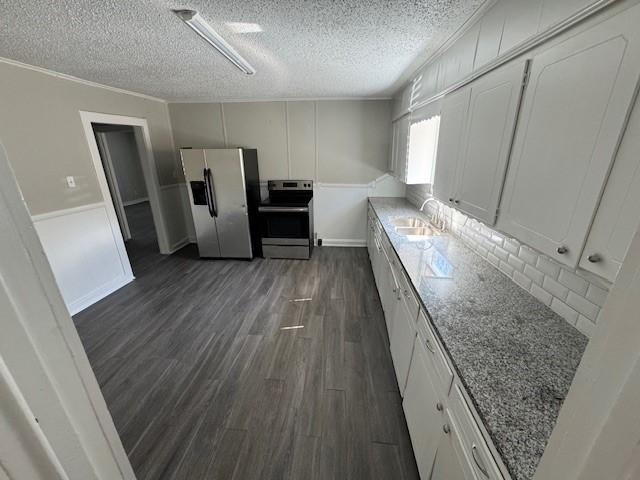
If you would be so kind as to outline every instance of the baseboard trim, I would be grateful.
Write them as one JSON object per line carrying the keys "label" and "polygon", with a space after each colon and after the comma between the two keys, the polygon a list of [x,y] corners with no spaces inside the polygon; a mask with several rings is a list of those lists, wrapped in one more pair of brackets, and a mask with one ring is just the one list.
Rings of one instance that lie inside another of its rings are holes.
{"label": "baseboard trim", "polygon": [[129,206],[138,204],[150,201],[148,197],[142,197],[144,198],[140,198],[124,202],[123,201],[123,206]]}
{"label": "baseboard trim", "polygon": [[168,253],[171,254],[175,253],[177,251],[187,245],[195,242],[191,242],[189,238],[185,237],[186,238],[183,238],[171,245]]}
{"label": "baseboard trim", "polygon": [[366,247],[366,240],[362,239],[330,239],[322,238],[322,246],[335,247]]}
{"label": "baseboard trim", "polygon": [[133,276],[122,276],[116,278],[97,288],[80,298],[70,303],[68,307],[69,312],[72,316],[80,312],[104,298],[119,289],[126,285],[136,278]]}

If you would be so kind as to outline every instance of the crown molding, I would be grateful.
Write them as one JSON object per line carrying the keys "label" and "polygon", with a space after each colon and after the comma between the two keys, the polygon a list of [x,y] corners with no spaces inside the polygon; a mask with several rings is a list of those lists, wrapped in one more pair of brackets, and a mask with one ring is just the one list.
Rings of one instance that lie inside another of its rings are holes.
{"label": "crown molding", "polygon": [[224,99],[185,99],[187,100],[175,99],[167,100],[167,104],[202,104],[211,103],[215,104],[240,103],[256,103],[279,102],[313,101],[313,102],[330,101],[371,101],[392,100],[392,96],[370,97],[364,97],[352,96],[350,97],[285,97],[263,98]]}
{"label": "crown molding", "polygon": [[149,100],[163,103],[167,103],[166,100],[156,97],[111,86],[106,85],[83,79],[70,75],[58,72],[41,67],[24,63],[14,60],[2,57],[0,57],[0,63],[3,63],[55,77],[61,79],[70,81],[97,88],[105,89],[117,93],[129,95]]}

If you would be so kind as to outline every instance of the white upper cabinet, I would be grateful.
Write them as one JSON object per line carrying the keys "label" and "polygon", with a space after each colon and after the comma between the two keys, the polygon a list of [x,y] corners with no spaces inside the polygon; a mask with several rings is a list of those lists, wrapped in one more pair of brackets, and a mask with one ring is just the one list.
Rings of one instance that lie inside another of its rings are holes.
{"label": "white upper cabinet", "polygon": [[447,88],[459,81],[471,73],[473,69],[476,47],[480,25],[476,24],[452,45],[445,53],[442,58],[439,81],[440,90]]}
{"label": "white upper cabinet", "polygon": [[424,68],[416,79],[414,85],[414,90],[412,98],[411,107],[415,106],[435,95],[438,93],[438,82],[439,62],[437,61],[431,63]]}
{"label": "white upper cabinet", "polygon": [[397,118],[402,115],[408,113],[410,105],[412,92],[412,83],[410,83],[403,88],[403,89],[394,99],[392,110],[392,118],[396,119]]}
{"label": "white upper cabinet", "polygon": [[454,199],[457,208],[490,225],[494,226],[515,127],[526,63],[519,61],[500,68],[482,77],[471,84],[471,94],[467,117],[467,125],[464,140],[464,149],[459,158]]}
{"label": "white upper cabinet", "polygon": [[389,157],[388,166],[388,171],[393,175],[395,174],[396,166],[396,145],[398,137],[399,123],[395,120],[392,124],[392,136],[391,149]]}
{"label": "white upper cabinet", "polygon": [[[509,0],[503,2],[505,14],[505,19],[500,46],[499,54],[502,54],[531,37],[537,33],[540,17],[542,4],[542,0]],[[557,3],[565,3],[557,0],[554,1]]]}
{"label": "white upper cabinet", "polygon": [[503,2],[498,2],[493,5],[483,16],[480,23],[480,27],[475,57],[474,64],[474,69],[478,69],[496,58],[499,53],[501,40],[505,18],[505,7]]}
{"label": "white upper cabinet", "polygon": [[408,143],[410,115],[408,113],[394,122],[394,129],[397,130],[395,136],[395,143],[393,164],[394,168],[392,174],[401,181],[405,181],[407,169],[408,147]]}
{"label": "white upper cabinet", "polygon": [[637,101],[615,160],[586,243],[585,248],[580,260],[580,267],[614,282],[620,267],[634,235],[640,224],[640,102]]}
{"label": "white upper cabinet", "polygon": [[444,203],[453,202],[456,174],[456,169],[462,146],[461,140],[464,134],[471,90],[470,88],[463,88],[448,95],[444,98],[441,110],[440,129],[433,187],[434,195]]}
{"label": "white upper cabinet", "polygon": [[498,226],[503,230],[564,264],[575,267],[578,263],[590,225],[634,96],[640,72],[640,31],[637,27],[640,6],[635,6],[621,14],[580,33],[534,57],[529,85],[524,100],[503,199]]}
{"label": "white upper cabinet", "polygon": [[454,203],[457,208],[489,224],[494,225],[516,120],[526,62],[513,62],[486,75],[445,99],[443,103],[439,144],[434,185],[434,192],[437,198],[450,204]]}
{"label": "white upper cabinet", "polygon": [[542,31],[551,26],[569,17],[584,8],[596,2],[595,0],[543,0],[543,4],[541,14],[539,26],[539,31]]}

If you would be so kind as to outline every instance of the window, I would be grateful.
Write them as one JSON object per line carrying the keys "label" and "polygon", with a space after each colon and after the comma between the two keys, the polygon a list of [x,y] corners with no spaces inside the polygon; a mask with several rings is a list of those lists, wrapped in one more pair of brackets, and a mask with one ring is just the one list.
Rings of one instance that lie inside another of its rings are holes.
{"label": "window", "polygon": [[435,169],[440,119],[440,115],[436,115],[411,124],[410,128],[409,137],[408,169],[407,174],[407,184],[432,184]]}

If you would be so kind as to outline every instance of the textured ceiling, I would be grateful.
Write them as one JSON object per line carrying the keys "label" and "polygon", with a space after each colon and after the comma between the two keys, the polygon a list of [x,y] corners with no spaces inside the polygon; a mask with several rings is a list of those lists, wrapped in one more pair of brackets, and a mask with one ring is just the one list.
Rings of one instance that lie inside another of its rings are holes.
{"label": "textured ceiling", "polygon": [[[257,0],[187,0],[183,3],[161,0],[5,0],[0,2],[0,56],[100,83],[175,101],[206,101],[232,99],[351,97],[389,96],[405,81],[411,72],[473,13],[483,0],[319,0],[315,1]],[[241,73],[194,33],[171,12],[172,7],[195,9],[258,70],[251,78]],[[237,33],[226,23],[258,23],[262,32]]]}

